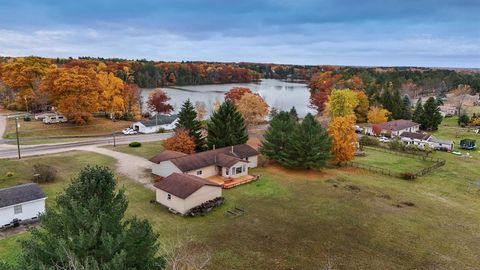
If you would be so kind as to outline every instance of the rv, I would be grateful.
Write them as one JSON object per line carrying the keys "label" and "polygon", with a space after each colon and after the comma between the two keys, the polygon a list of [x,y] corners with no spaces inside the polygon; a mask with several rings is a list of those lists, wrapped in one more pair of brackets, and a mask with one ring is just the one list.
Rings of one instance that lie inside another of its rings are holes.
{"label": "rv", "polygon": [[45,116],[43,119],[43,123],[47,124],[58,123],[63,123],[67,122],[67,118],[62,115],[54,115],[50,116]]}

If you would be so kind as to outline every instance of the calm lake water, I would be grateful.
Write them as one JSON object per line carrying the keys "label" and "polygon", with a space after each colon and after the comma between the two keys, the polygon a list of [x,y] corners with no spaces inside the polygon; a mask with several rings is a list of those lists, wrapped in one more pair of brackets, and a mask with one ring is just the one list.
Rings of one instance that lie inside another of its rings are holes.
{"label": "calm lake water", "polygon": [[[177,112],[188,97],[194,105],[196,101],[205,102],[208,111],[211,112],[213,105],[217,99],[223,102],[224,98],[224,94],[234,87],[245,87],[249,88],[254,92],[259,94],[266,100],[270,107],[275,107],[282,110],[288,110],[294,105],[300,117],[314,111],[308,107],[309,97],[309,90],[306,84],[285,82],[279,80],[269,79],[264,79],[257,83],[218,84],[208,85],[181,86],[173,88],[162,88],[167,94],[171,98],[170,102]],[[144,88],[141,93],[142,99],[142,103],[145,104],[149,94],[153,89]]]}

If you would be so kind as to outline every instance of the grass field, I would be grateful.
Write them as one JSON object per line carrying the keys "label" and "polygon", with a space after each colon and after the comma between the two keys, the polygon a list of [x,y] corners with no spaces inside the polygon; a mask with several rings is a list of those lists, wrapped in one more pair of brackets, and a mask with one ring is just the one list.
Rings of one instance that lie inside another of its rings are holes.
{"label": "grass field", "polygon": [[[105,118],[94,118],[89,124],[83,125],[76,125],[69,123],[61,123],[48,125],[38,120],[33,120],[29,122],[22,121],[24,119],[19,119],[20,126],[19,130],[20,138],[33,137],[67,136],[78,136],[110,134],[114,132],[119,132],[126,127],[130,126],[131,122],[125,121],[118,121],[114,122]],[[4,138],[8,139],[12,139],[16,138],[15,129],[15,119],[9,119],[7,123],[7,127]]]}
{"label": "grass field", "polygon": [[458,151],[460,140],[467,138],[475,139],[480,142],[480,134],[476,134],[474,129],[469,127],[463,128],[458,125],[457,120],[458,122],[458,117],[448,117],[444,118],[437,131],[433,132],[432,131],[432,135],[438,138],[442,139],[453,140],[455,143],[455,147]]}
{"label": "grass field", "polygon": [[417,171],[423,168],[433,165],[434,162],[427,160],[422,160],[409,157],[393,153],[386,152],[373,148],[369,148],[365,151],[366,155],[362,157],[357,157],[354,161],[361,164],[367,165],[389,170],[395,173],[412,173]]}
{"label": "grass field", "polygon": [[111,146],[105,146],[105,149],[106,148],[120,152],[134,155],[142,157],[149,159],[153,157],[159,153],[163,150],[163,141],[158,141],[154,142],[142,142],[142,146],[140,147],[129,147],[128,144],[122,145],[117,145],[116,147],[109,145]]}
{"label": "grass field", "polygon": [[[475,269],[480,263],[478,252],[480,248],[480,189],[471,180],[480,181],[480,158],[465,159],[446,153],[434,153],[435,157],[446,159],[448,163],[436,172],[413,181],[405,181],[351,168],[330,168],[321,172],[288,170],[272,165],[265,168],[257,168],[252,173],[261,175],[261,179],[257,182],[225,190],[226,204],[204,217],[184,218],[170,214],[164,207],[148,202],[154,198],[154,193],[126,179],[119,179],[120,186],[124,186],[129,200],[128,214],[149,219],[160,234],[159,242],[178,237],[190,236],[209,245],[213,257],[209,269],[323,269],[328,259],[333,260],[336,269]],[[51,164],[59,170],[59,181],[41,186],[49,196],[48,207],[53,207],[53,200],[77,171],[87,164],[113,165],[115,160],[96,154],[81,152],[71,152],[57,155],[19,160],[0,160],[0,187],[27,182],[31,176],[31,166],[38,162]],[[28,237],[28,232],[0,241],[0,258],[13,263],[20,249],[16,239]],[[247,212],[242,216],[234,218],[227,215],[225,211],[236,206],[242,208]],[[145,144],[144,154],[147,148],[156,148],[160,145]],[[9,171],[14,172],[13,178],[4,176]]]}

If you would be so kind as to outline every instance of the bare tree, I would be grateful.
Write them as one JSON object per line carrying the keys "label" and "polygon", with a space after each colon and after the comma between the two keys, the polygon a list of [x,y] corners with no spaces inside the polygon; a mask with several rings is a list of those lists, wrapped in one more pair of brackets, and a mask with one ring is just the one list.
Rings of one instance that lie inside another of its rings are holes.
{"label": "bare tree", "polygon": [[462,108],[465,100],[467,96],[471,93],[472,93],[472,87],[471,89],[470,85],[465,85],[461,84],[460,86],[459,84],[455,90],[453,90],[453,96],[452,98],[457,108],[457,111],[460,116],[462,113]]}
{"label": "bare tree", "polygon": [[196,240],[188,234],[177,232],[174,237],[168,240],[164,241],[161,247],[161,251],[166,261],[168,269],[174,270],[185,269],[198,270],[205,269],[209,264],[211,260],[211,255],[210,248],[206,244]]}
{"label": "bare tree", "polygon": [[197,120],[201,121],[205,118],[207,111],[206,105],[205,102],[201,101],[196,101],[195,104],[195,109],[197,113]]}

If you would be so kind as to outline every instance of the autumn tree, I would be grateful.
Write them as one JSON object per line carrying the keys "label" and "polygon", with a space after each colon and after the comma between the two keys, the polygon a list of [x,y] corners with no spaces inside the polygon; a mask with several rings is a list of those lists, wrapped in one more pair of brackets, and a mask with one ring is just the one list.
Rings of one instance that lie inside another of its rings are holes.
{"label": "autumn tree", "polygon": [[357,138],[354,127],[355,123],[355,117],[352,115],[348,115],[346,116],[339,116],[334,118],[330,124],[328,130],[330,135],[332,139],[332,149],[333,161],[338,164],[344,162],[349,161],[353,159],[355,154]]}
{"label": "autumn tree", "polygon": [[106,113],[108,113],[110,118],[112,119],[116,116],[120,116],[123,115],[125,108],[125,99],[124,95],[125,85],[123,81],[112,73],[108,72],[100,71],[97,75],[98,80],[102,93],[100,101],[100,109]]}
{"label": "autumn tree", "polygon": [[169,113],[173,110],[173,106],[167,102],[171,99],[167,95],[162,89],[158,88],[153,91],[149,94],[149,99],[148,97],[147,105],[149,109],[150,110],[157,113]]}
{"label": "autumn tree", "polygon": [[257,125],[261,122],[265,120],[268,114],[268,105],[262,97],[258,95],[250,93],[245,93],[236,103],[237,110],[241,113],[244,119],[247,126],[252,127]]}
{"label": "autumn tree", "polygon": [[369,101],[367,95],[362,91],[357,91],[356,90],[358,103],[354,110],[356,118],[358,123],[363,123],[367,121],[367,115],[369,108]]}
{"label": "autumn tree", "polygon": [[98,111],[100,107],[100,102],[102,94],[102,90],[99,84],[95,71],[88,68],[74,67],[72,68],[61,68],[48,73],[42,82],[41,87],[41,91],[47,93],[52,102],[58,111],[67,117],[71,122],[78,124],[84,124],[93,118],[93,113]]}
{"label": "autumn tree", "polygon": [[388,117],[390,113],[388,110],[382,108],[377,106],[372,106],[374,107],[371,107],[367,114],[368,123],[373,124],[379,124],[384,123],[388,121]]}
{"label": "autumn tree", "polygon": [[251,90],[249,88],[241,87],[235,87],[231,89],[226,93],[225,94],[225,100],[227,100],[231,101],[235,103],[239,101],[243,96],[244,95],[248,93],[249,94],[253,94]]}
{"label": "autumn tree", "polygon": [[141,118],[141,114],[140,101],[141,90],[138,86],[138,85],[131,83],[127,84],[124,84],[123,93],[122,95],[125,101],[124,103],[125,107],[124,109],[125,115],[125,119],[128,120],[138,120]]}
{"label": "autumn tree", "polygon": [[209,149],[236,145],[246,143],[248,139],[248,135],[245,123],[243,117],[237,110],[235,105],[230,101],[226,101],[221,104],[218,110],[214,112],[207,126],[208,134],[207,141]]}
{"label": "autumn tree", "polygon": [[379,136],[381,134],[383,129],[382,128],[379,124],[374,124],[372,127],[372,131],[375,136]]}
{"label": "autumn tree", "polygon": [[39,107],[48,103],[48,99],[44,92],[40,92],[40,85],[42,80],[46,74],[56,69],[55,65],[51,64],[49,60],[37,57],[27,57],[25,58],[20,58],[14,59],[3,65],[1,79],[5,85],[14,90],[16,95],[16,103],[18,108],[23,108],[29,110],[39,108]]}
{"label": "autumn tree", "polygon": [[332,89],[339,87],[338,86],[343,84],[342,78],[342,74],[334,74],[333,71],[327,71],[325,72],[321,72],[313,75],[309,82],[310,94],[310,107],[314,109],[319,113],[323,112],[325,108],[325,105]]}
{"label": "autumn tree", "polygon": [[163,145],[165,149],[173,151],[181,152],[186,154],[190,154],[195,153],[196,144],[195,143],[194,138],[189,135],[188,132],[182,129],[178,129],[173,136],[165,140]]}
{"label": "autumn tree", "polygon": [[201,151],[205,150],[205,140],[202,134],[202,129],[200,121],[197,120],[197,114],[192,104],[188,98],[184,103],[179,113],[179,118],[178,122],[176,126],[177,129],[181,129],[187,132],[190,137],[194,139],[195,148],[193,148],[197,151]]}
{"label": "autumn tree", "polygon": [[331,93],[328,99],[326,106],[325,112],[329,114],[332,118],[340,116],[354,115],[354,110],[358,104],[358,96],[356,92],[349,89],[344,89],[340,90],[335,88]]}
{"label": "autumn tree", "polygon": [[197,114],[197,120],[201,121],[206,118],[207,110],[205,102],[201,101],[196,101],[195,104],[195,110]]}

